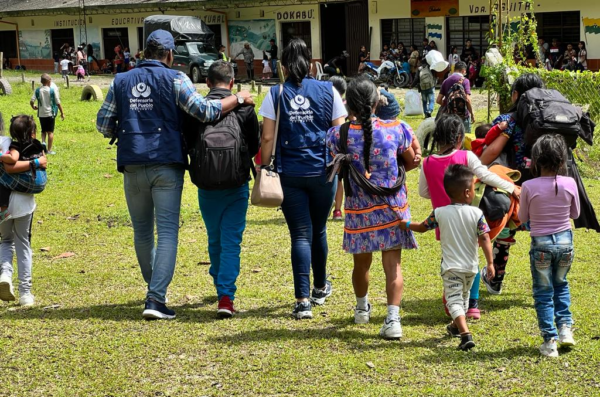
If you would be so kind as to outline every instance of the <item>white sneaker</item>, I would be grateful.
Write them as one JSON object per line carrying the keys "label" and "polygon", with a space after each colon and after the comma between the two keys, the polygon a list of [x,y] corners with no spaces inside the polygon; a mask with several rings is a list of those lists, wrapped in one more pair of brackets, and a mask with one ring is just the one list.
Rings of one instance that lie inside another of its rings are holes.
{"label": "white sneaker", "polygon": [[356,324],[365,324],[369,323],[370,318],[371,314],[371,306],[369,303],[368,306],[366,310],[355,308],[354,320]]}
{"label": "white sneaker", "polygon": [[559,356],[557,349],[557,345],[556,340],[553,338],[545,342],[539,347],[540,353],[544,356],[548,357],[552,357],[554,358]]}
{"label": "white sneaker", "polygon": [[385,339],[398,339],[402,337],[402,329],[401,324],[399,319],[392,320],[388,322],[388,319],[386,318],[382,327],[380,331],[380,335]]}
{"label": "white sneaker", "polygon": [[14,289],[12,283],[11,277],[4,273],[0,275],[0,299],[4,301],[15,301]]}
{"label": "white sneaker", "polygon": [[563,346],[574,346],[575,344],[571,328],[572,327],[566,324],[561,325],[561,326],[559,330],[559,343]]}
{"label": "white sneaker", "polygon": [[31,292],[25,292],[27,293],[20,294],[19,301],[19,305],[24,307],[29,306],[33,306],[35,302],[35,299]]}

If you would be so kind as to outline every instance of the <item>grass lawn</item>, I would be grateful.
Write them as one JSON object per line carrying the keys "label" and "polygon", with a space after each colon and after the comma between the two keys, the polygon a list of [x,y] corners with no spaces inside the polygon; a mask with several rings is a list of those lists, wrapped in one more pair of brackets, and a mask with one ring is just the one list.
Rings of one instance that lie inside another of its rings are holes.
{"label": "grass lawn", "polygon": [[[241,313],[229,322],[216,320],[216,296],[208,270],[207,236],[198,209],[196,190],[186,177],[181,216],[179,254],[175,277],[169,291],[169,303],[177,312],[177,319],[170,322],[147,322],[140,319],[145,290],[133,249],[133,235],[124,198],[122,176],[116,171],[116,150],[94,129],[99,102],[79,102],[82,86],[60,89],[67,120],[57,120],[55,143],[57,154],[49,159],[49,186],[37,199],[38,207],[33,221],[34,287],[37,305],[25,310],[13,304],[0,304],[0,396],[227,396],[231,395],[434,396],[600,396],[600,280],[598,276],[599,234],[582,230],[575,231],[576,257],[570,277],[577,346],[554,360],[542,359],[537,350],[540,340],[531,292],[528,250],[529,235],[520,233],[510,261],[503,294],[495,297],[481,291],[482,320],[470,324],[478,347],[467,354],[456,350],[457,341],[445,336],[446,317],[441,304],[440,247],[432,233],[417,236],[421,249],[403,252],[405,294],[401,311],[404,336],[400,341],[384,341],[377,336],[386,312],[383,270],[376,254],[370,296],[375,311],[369,325],[353,324],[354,297],[351,284],[352,256],[341,251],[343,223],[329,222],[329,268],[335,292],[327,304],[314,310],[314,321],[295,321],[289,316],[294,301],[288,230],[281,212],[250,207],[242,254],[242,265],[236,304]],[[14,95],[0,97],[0,109],[6,120],[19,113],[34,114],[29,105],[31,81],[25,84],[13,83]],[[413,218],[423,220],[430,210],[429,202],[417,197],[417,172],[410,172],[408,182]],[[600,208],[600,179],[584,180],[595,205]],[[408,117],[407,121],[416,128],[421,119]],[[57,258],[66,251],[75,255],[65,259]],[[477,113],[483,121],[485,109]]]}

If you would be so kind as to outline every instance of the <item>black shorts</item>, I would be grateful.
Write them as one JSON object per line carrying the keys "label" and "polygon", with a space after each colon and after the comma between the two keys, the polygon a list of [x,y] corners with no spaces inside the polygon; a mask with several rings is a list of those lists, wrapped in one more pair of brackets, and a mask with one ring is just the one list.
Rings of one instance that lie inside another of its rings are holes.
{"label": "black shorts", "polygon": [[55,117],[40,117],[39,120],[40,122],[41,132],[54,132],[55,124]]}

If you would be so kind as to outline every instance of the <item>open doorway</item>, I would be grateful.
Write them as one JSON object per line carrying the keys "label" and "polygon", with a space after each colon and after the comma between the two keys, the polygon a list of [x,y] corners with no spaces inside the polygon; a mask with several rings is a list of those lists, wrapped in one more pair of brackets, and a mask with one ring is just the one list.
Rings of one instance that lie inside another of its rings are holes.
{"label": "open doorway", "polygon": [[305,42],[309,49],[311,49],[311,22],[291,22],[287,23],[282,23],[281,25],[283,44],[282,42],[284,48],[293,38],[300,38]]}
{"label": "open doorway", "polygon": [[[362,0],[349,3],[321,4],[320,8],[321,20],[321,31],[322,59],[324,63],[338,55],[344,50],[348,51],[350,56],[347,60],[345,74],[350,76],[357,74],[358,70],[360,46],[364,45],[370,50],[368,14],[368,5],[366,0]],[[312,57],[317,58],[316,53]]]}
{"label": "open doorway", "polygon": [[16,32],[17,31],[0,31],[0,52],[3,52],[4,59],[13,58],[17,58]]}
{"label": "open doorway", "polygon": [[211,24],[207,26],[209,27],[209,28],[214,34],[214,45],[217,49],[219,45],[226,45],[226,43],[223,43],[223,41],[221,29],[221,24]]}
{"label": "open doorway", "polygon": [[[346,5],[342,3],[335,3],[331,4],[321,4],[320,8],[321,16],[321,37],[322,59],[323,65],[336,56],[340,55],[345,50],[349,50],[346,47]],[[312,58],[317,58],[319,54],[314,54]],[[348,74],[348,70],[343,70],[344,74]]]}
{"label": "open doorway", "polygon": [[123,49],[130,46],[129,45],[128,28],[104,28],[103,31],[103,43],[104,55],[105,59],[111,59],[111,60],[115,58],[115,53],[114,49],[120,44]]}
{"label": "open doorway", "polygon": [[58,52],[60,57],[63,53],[60,53],[60,49],[66,42],[71,46],[75,47],[74,34],[74,29],[51,29],[51,43],[52,53]]}

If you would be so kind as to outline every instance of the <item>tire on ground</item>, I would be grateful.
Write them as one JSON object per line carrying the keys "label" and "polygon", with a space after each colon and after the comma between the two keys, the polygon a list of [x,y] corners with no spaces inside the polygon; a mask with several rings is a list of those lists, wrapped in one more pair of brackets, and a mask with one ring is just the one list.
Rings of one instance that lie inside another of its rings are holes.
{"label": "tire on ground", "polygon": [[81,100],[84,101],[94,100],[95,101],[102,101],[103,99],[103,94],[100,88],[96,85],[86,85],[82,91]]}
{"label": "tire on ground", "polygon": [[0,78],[0,93],[3,95],[11,95],[12,93],[12,88],[10,84],[7,79],[2,78],[1,80]]}

